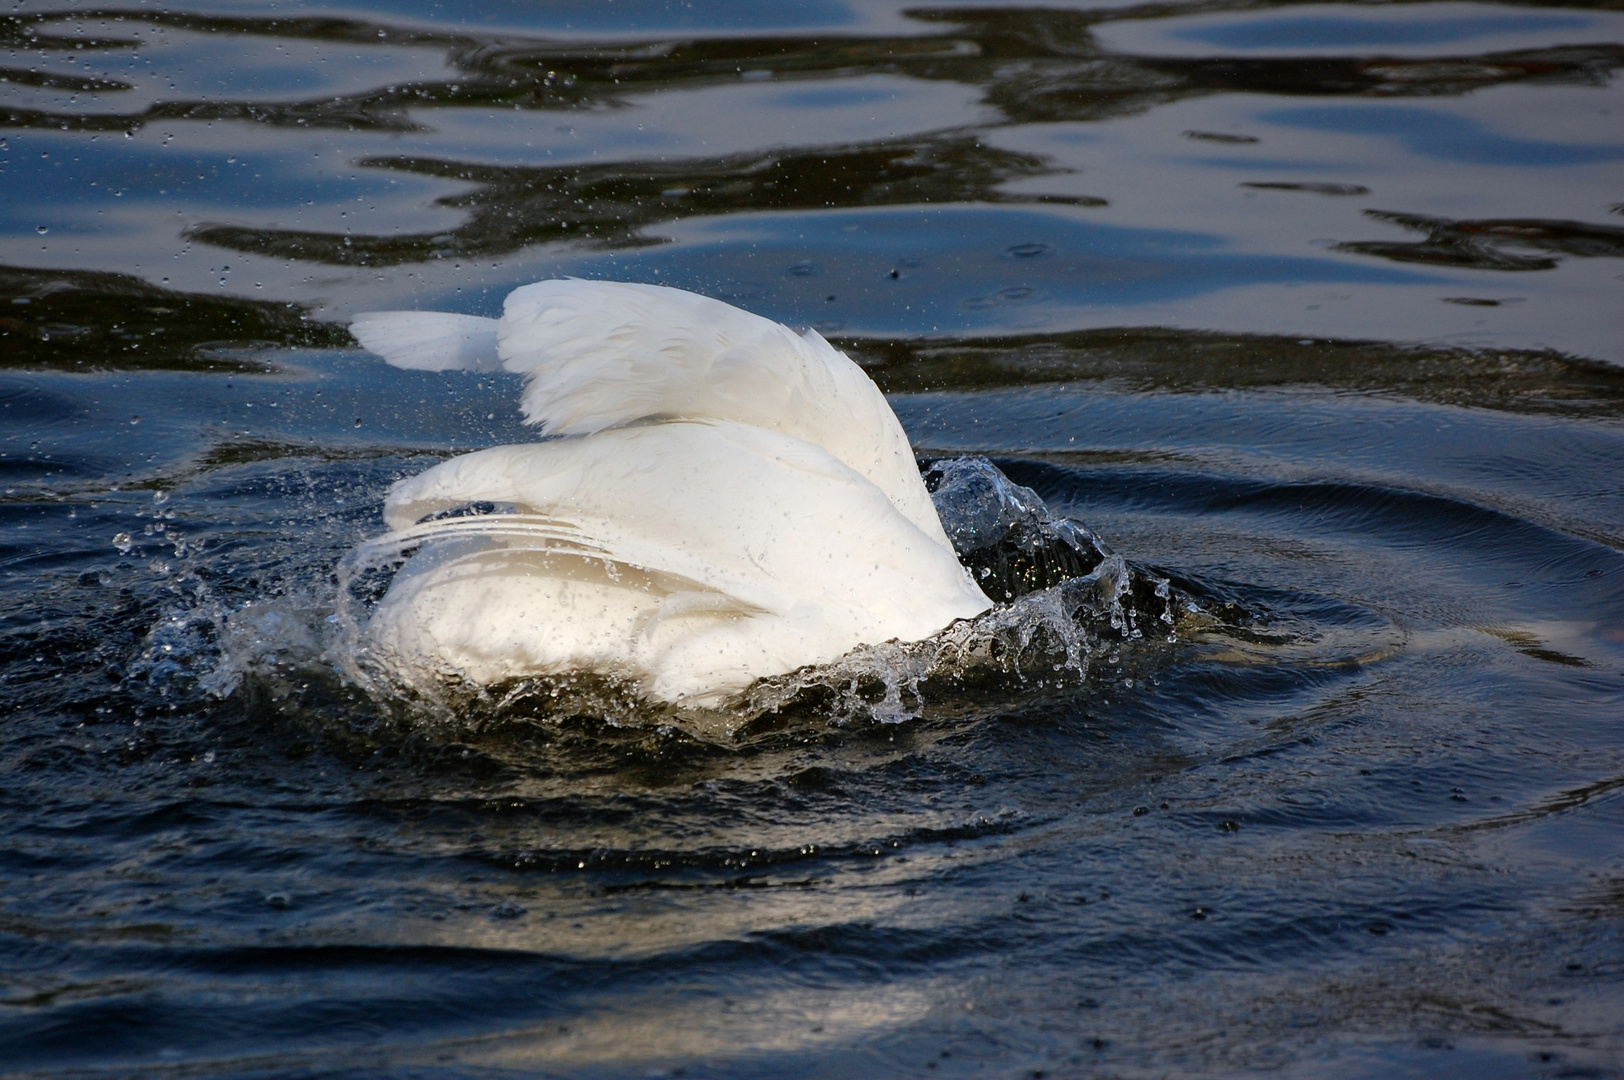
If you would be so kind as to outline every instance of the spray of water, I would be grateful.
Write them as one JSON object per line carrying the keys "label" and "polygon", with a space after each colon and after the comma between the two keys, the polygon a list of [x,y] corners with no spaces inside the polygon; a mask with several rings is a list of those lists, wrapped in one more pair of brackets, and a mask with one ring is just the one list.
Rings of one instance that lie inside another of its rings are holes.
{"label": "spray of water", "polygon": [[1053,513],[1033,490],[1015,484],[984,458],[964,457],[927,463],[926,478],[941,519],[960,556],[996,606],[978,618],[956,622],[927,640],[863,645],[835,661],[759,681],[716,710],[687,710],[640,700],[631,679],[614,672],[573,673],[481,686],[424,658],[388,655],[365,634],[368,618],[397,572],[425,549],[541,540],[578,558],[611,561],[560,522],[510,507],[476,504],[358,544],[343,557],[322,589],[253,601],[226,614],[204,604],[186,616],[218,648],[218,660],[202,677],[200,686],[217,697],[300,678],[336,679],[361,692],[388,713],[457,726],[514,713],[593,714],[614,723],[641,724],[687,719],[704,727],[736,727],[764,714],[811,710],[834,722],[901,722],[977,686],[1037,691],[1085,684],[1098,661],[1119,662],[1124,647],[1171,639],[1180,604],[1167,582],[1137,573],[1080,523]]}

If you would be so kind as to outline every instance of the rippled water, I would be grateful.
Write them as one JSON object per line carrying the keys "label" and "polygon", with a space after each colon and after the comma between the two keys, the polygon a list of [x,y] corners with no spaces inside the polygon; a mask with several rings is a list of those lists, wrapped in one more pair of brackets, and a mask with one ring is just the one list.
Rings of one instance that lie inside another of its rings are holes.
{"label": "rippled water", "polygon": [[[1606,4],[1014,4],[546,2],[74,4],[20,0],[0,22],[0,1076],[1211,1076],[1620,1076],[1624,1063],[1624,146],[1624,14]],[[455,452],[534,437],[518,422],[515,378],[395,371],[356,351],[341,327],[353,311],[403,305],[493,314],[511,286],[556,273],[675,283],[832,336],[885,387],[924,462],[980,454],[1206,614],[1166,640],[1088,628],[1086,678],[1029,665],[982,677],[913,680],[909,654],[865,654],[818,687],[760,687],[753,706],[703,718],[641,705],[610,685],[533,687],[435,710],[366,692],[333,669],[340,558],[374,534],[386,486]]]}

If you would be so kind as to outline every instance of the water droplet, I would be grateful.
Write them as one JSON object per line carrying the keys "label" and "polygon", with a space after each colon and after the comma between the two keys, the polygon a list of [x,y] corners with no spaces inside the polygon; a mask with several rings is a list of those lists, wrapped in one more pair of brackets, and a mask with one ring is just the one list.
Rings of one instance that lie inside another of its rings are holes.
{"label": "water droplet", "polygon": [[49,231],[48,227],[44,225],[40,225],[36,227],[36,232],[41,235],[46,235]]}

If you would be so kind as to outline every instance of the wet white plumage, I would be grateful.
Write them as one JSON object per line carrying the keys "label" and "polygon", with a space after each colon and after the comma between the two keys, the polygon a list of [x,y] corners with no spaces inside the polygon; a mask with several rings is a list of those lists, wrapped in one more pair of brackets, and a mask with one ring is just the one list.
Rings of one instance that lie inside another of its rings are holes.
{"label": "wet white plumage", "polygon": [[[526,374],[523,413],[556,439],[465,454],[394,486],[384,508],[393,539],[424,542],[398,574],[364,630],[368,646],[402,662],[424,661],[481,682],[579,670],[628,675],[651,697],[712,704],[760,677],[834,659],[859,644],[922,638],[990,606],[959,563],[917,471],[905,434],[883,396],[859,367],[812,332],[803,335],[715,300],[660,286],[556,279],[510,293],[500,321],[418,311],[358,315],[351,329],[362,345],[401,367],[513,371]],[[499,515],[438,521],[423,519],[478,501],[498,505]]]}

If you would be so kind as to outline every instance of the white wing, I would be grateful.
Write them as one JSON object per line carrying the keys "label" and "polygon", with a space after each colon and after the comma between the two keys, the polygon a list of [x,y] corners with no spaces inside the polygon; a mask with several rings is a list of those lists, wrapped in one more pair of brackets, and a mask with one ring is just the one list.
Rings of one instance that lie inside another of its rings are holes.
{"label": "white wing", "polygon": [[879,487],[906,517],[946,550],[952,549],[920,477],[906,435],[884,397],[863,370],[812,330],[800,336],[781,324],[703,296],[662,286],[558,278],[522,287],[508,295],[501,321],[436,312],[373,312],[356,316],[350,330],[360,343],[396,367],[424,370],[512,371],[528,377],[520,405],[527,419],[555,435],[583,435],[648,418],[715,418],[764,428],[817,444]]}
{"label": "white wing", "polygon": [[522,286],[507,297],[496,343],[504,368],[528,376],[521,404],[527,418],[554,434],[587,434],[648,417],[703,417],[733,421],[778,432],[819,445],[880,488],[907,518],[947,550],[952,551],[922,482],[907,437],[882,394],[860,367],[811,330],[804,337],[777,323],[704,296],[653,285],[562,279]]}

